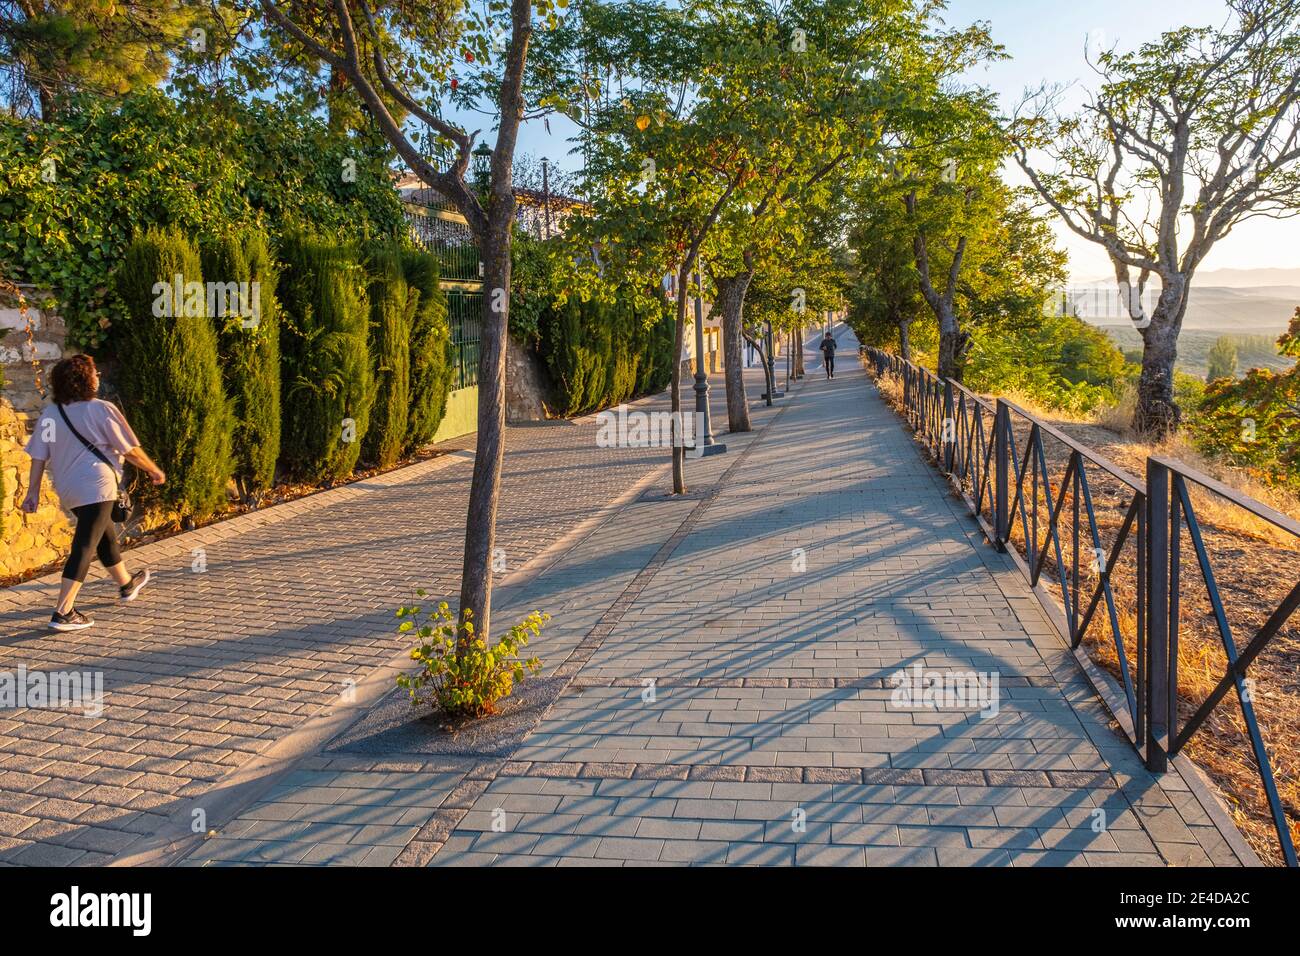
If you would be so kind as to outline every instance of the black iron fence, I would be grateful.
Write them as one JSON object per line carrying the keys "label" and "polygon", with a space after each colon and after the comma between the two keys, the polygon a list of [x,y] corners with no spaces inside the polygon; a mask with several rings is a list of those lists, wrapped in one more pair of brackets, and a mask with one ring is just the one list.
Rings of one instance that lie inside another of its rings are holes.
{"label": "black iron fence", "polygon": [[[1010,401],[988,399],[895,355],[869,347],[865,352],[878,375],[892,374],[901,383],[903,414],[996,547],[1007,552],[1040,598],[1060,599],[1055,615],[1076,650],[1086,638],[1112,648],[1124,700],[1111,709],[1152,772],[1164,772],[1229,693],[1234,692],[1284,862],[1298,865],[1285,807],[1257,718],[1248,668],[1300,606],[1300,581],[1295,584],[1245,645],[1239,651],[1190,489],[1194,487],[1300,540],[1300,523],[1180,462],[1162,457],[1148,457],[1143,478],[1132,474]],[[1178,674],[1180,603],[1189,592],[1181,554],[1184,531],[1193,551],[1200,584],[1204,586],[1226,663],[1210,691],[1187,719],[1181,719]],[[1100,522],[1093,492],[1101,483],[1109,515],[1124,515],[1119,521]],[[1131,649],[1120,619],[1125,611],[1132,612]],[[1050,561],[1055,588],[1055,595],[1042,583]],[[1117,599],[1117,588],[1132,599],[1131,610]]]}
{"label": "black iron fence", "polygon": [[447,298],[453,368],[452,389],[458,389],[476,385],[479,363],[480,326],[482,310],[482,292],[447,290]]}
{"label": "black iron fence", "polygon": [[440,206],[422,202],[409,201],[403,205],[412,236],[420,246],[437,257],[440,264],[440,275],[443,280],[481,282],[483,270],[478,248],[473,242],[468,226],[457,219],[441,215]]}

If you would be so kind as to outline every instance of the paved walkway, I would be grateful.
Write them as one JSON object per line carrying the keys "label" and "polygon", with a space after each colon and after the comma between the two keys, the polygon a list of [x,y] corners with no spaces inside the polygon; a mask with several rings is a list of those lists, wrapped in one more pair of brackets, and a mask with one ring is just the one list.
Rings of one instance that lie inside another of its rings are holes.
{"label": "paved walkway", "polygon": [[[101,722],[50,710],[0,714],[0,862],[75,863],[506,865],[739,864],[1152,865],[1239,862],[1221,832],[1176,773],[1154,781],[1109,723],[1076,663],[1008,563],[987,547],[854,362],[852,337],[844,334],[837,380],[810,377],[776,408],[758,410],[754,433],[724,436],[729,452],[689,463],[691,493],[679,499],[656,493],[663,452],[596,449],[593,423],[514,430],[503,499],[503,545],[524,564],[497,593],[497,625],[537,607],[555,617],[534,648],[547,664],[495,722],[452,734],[410,710],[390,688],[396,651],[390,609],[418,585],[453,591],[467,468],[459,459],[332,493],[339,500],[213,534],[206,575],[190,575],[191,535],[158,554],[170,561],[153,602],[103,615],[120,623],[76,642],[36,634],[36,598],[20,593],[0,617],[18,636],[0,644],[0,668],[104,666],[111,689]],[[908,707],[895,700],[894,675],[918,666],[927,674],[997,676],[995,699]]]}

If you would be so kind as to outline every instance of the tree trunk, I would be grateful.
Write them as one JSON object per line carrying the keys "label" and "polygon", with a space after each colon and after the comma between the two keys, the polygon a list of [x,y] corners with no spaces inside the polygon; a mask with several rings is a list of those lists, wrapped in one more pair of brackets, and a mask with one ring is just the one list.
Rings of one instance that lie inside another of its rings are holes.
{"label": "tree trunk", "polygon": [[899,321],[897,325],[899,333],[900,351],[901,358],[906,361],[911,361],[910,327],[912,321],[909,320],[905,321]]}
{"label": "tree trunk", "polygon": [[484,284],[478,381],[477,440],[467,514],[460,600],[462,620],[472,621],[475,636],[486,640],[490,634],[492,556],[495,545],[496,516],[504,451],[506,349],[511,277],[510,222],[501,223],[499,214],[493,216],[489,235],[483,242]]}
{"label": "tree trunk", "polygon": [[955,314],[950,305],[944,304],[937,310],[939,314],[940,336],[938,364],[937,372],[940,378],[961,383],[963,372],[965,347],[967,336],[960,331]]}
{"label": "tree trunk", "polygon": [[1138,384],[1138,398],[1132,425],[1137,432],[1159,441],[1178,429],[1182,412],[1174,400],[1174,369],[1177,353],[1177,342],[1182,320],[1181,308],[1175,315],[1167,311],[1163,293],[1161,301],[1152,315],[1150,325],[1141,331],[1144,343],[1141,372]]}
{"label": "tree trunk", "polygon": [[805,377],[804,355],[805,335],[805,329],[801,324],[796,331],[796,335],[797,347],[794,351],[793,355],[796,381]]}
{"label": "tree trunk", "polygon": [[750,432],[751,425],[744,382],[743,353],[743,313],[744,299],[753,275],[753,270],[715,279],[721,320],[725,384],[729,432]]}

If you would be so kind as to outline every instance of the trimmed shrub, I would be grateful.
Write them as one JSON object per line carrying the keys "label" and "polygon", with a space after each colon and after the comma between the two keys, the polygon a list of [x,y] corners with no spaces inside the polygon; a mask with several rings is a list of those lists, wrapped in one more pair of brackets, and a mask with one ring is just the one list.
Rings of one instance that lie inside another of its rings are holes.
{"label": "trimmed shrub", "polygon": [[292,231],[283,239],[280,256],[283,267],[279,285],[282,319],[281,337],[282,399],[281,466],[291,478],[313,484],[343,479],[353,471],[367,431],[374,392],[368,344],[369,307],[363,270],[353,246],[308,231]]}
{"label": "trimmed shrub", "polygon": [[[125,319],[114,326],[114,339],[120,366],[116,379],[125,411],[145,450],[169,476],[164,486],[145,485],[140,497],[180,512],[182,516],[207,517],[225,501],[225,490],[232,473],[231,438],[234,417],[222,386],[216,331],[208,315],[199,256],[193,245],[178,231],[149,229],[129,244],[117,273],[116,290],[126,308]],[[175,288],[176,277],[181,276],[183,288]]]}
{"label": "trimmed shrub", "polygon": [[419,292],[412,294],[405,277],[403,252],[399,247],[385,244],[372,251],[368,263],[370,278],[368,293],[371,313],[369,339],[375,397],[362,450],[362,459],[368,464],[388,468],[396,462],[405,444],[409,415],[410,335],[414,305],[418,304]]}
{"label": "trimmed shrub", "polygon": [[437,259],[429,254],[407,250],[403,257],[403,269],[412,303],[412,315],[409,340],[409,409],[404,451],[411,451],[431,441],[444,417],[453,372],[450,349],[450,333],[446,298],[439,285],[439,273]]}
{"label": "trimmed shrub", "polygon": [[249,231],[241,235],[229,234],[204,245],[201,252],[203,271],[209,282],[225,283],[225,313],[213,317],[217,327],[220,362],[226,393],[231,401],[234,418],[232,449],[234,476],[242,496],[246,501],[272,486],[280,450],[281,422],[280,350],[280,326],[276,288],[278,278],[265,236],[261,232]]}
{"label": "trimmed shrub", "polygon": [[539,321],[539,349],[553,381],[553,409],[564,418],[625,402],[633,397],[662,389],[672,375],[673,322],[670,308],[666,303],[656,306],[659,314],[655,317],[636,311],[628,297],[619,296],[611,304],[593,300],[584,303],[574,299],[543,311]]}

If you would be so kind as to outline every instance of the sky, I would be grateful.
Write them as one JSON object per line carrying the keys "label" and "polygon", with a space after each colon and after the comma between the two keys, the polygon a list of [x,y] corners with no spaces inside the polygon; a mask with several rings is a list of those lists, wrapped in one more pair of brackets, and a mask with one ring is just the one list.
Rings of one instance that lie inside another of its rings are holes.
{"label": "sky", "polygon": [[[1084,45],[1090,39],[1129,50],[1169,29],[1188,24],[1218,26],[1225,22],[1228,10],[1221,0],[954,0],[950,0],[945,19],[949,26],[963,26],[978,20],[989,21],[995,40],[1003,45],[1011,58],[973,70],[966,79],[994,90],[1007,112],[1019,101],[1026,87],[1037,87],[1041,82],[1072,84],[1065,103],[1076,106],[1096,80],[1084,59]],[[1300,220],[1257,219],[1245,222],[1213,249],[1201,267],[1202,272],[1217,269],[1300,268]],[[548,157],[560,168],[575,168],[574,158],[566,156],[573,127],[564,117],[551,117],[549,134],[540,122],[529,123],[521,132],[519,152]],[[1076,281],[1113,276],[1109,261],[1100,248],[1073,234],[1057,220],[1054,224],[1062,246],[1069,252],[1071,273]],[[1028,184],[1022,173],[1013,167],[1005,174],[1009,182]]]}
{"label": "sky", "polygon": [[[1183,25],[1218,26],[1225,22],[1228,10],[1222,0],[1084,0],[1078,3],[1059,0],[950,0],[946,20],[950,26],[961,26],[977,20],[990,21],[993,38],[1004,46],[1011,58],[973,71],[968,78],[998,93],[1004,109],[1009,111],[1020,99],[1026,87],[1035,87],[1044,82],[1074,84],[1066,101],[1070,106],[1082,102],[1085,90],[1095,85],[1095,76],[1084,59],[1084,47],[1090,36],[1126,51],[1158,37],[1161,32]],[[1256,219],[1243,223],[1213,249],[1199,270],[1300,267],[1300,219],[1281,220]],[[1107,257],[1097,246],[1069,232],[1058,220],[1055,225],[1063,247],[1070,253],[1072,276],[1079,279],[1113,275]],[[1006,179],[1019,183],[1028,183],[1018,169]]]}

